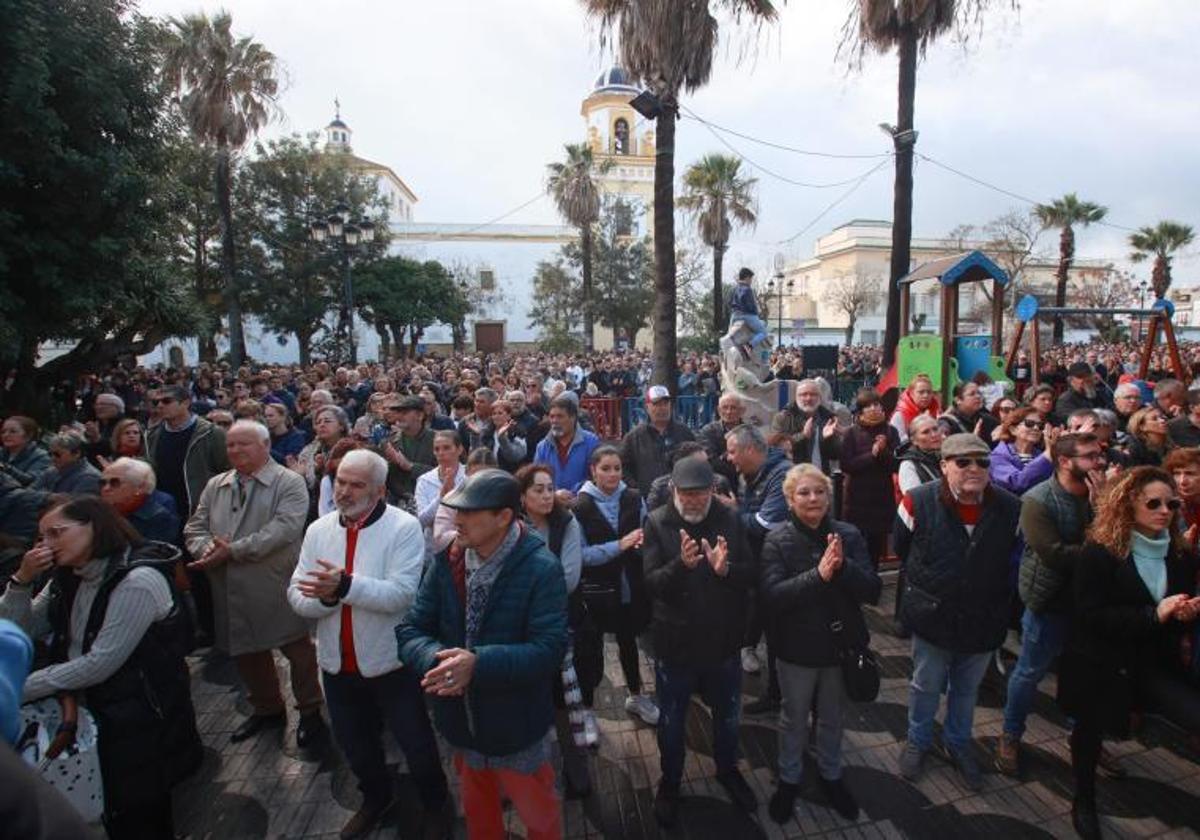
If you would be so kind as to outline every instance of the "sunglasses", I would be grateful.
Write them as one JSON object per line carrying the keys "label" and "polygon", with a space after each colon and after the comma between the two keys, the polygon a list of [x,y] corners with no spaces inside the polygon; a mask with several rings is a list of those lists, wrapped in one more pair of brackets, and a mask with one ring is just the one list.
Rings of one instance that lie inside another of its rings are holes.
{"label": "sunglasses", "polygon": [[171,404],[176,402],[176,398],[167,397],[162,398],[156,398],[149,401],[154,405],[158,405]]}
{"label": "sunglasses", "polygon": [[1042,430],[1046,423],[1032,420],[1022,420],[1022,426],[1027,429],[1034,430]]}
{"label": "sunglasses", "polygon": [[1165,500],[1158,498],[1153,498],[1146,500],[1145,505],[1148,510],[1155,511],[1165,504],[1166,508],[1170,511],[1174,512],[1179,510],[1182,506],[1182,502],[1176,498]]}
{"label": "sunglasses", "polygon": [[102,488],[110,487],[114,488],[118,487],[123,483],[121,479],[116,477],[104,478],[102,477],[99,481],[99,486]]}
{"label": "sunglasses", "polygon": [[987,470],[990,466],[990,457],[982,456],[977,458],[963,457],[952,458],[952,462],[960,469],[966,469],[973,464],[978,467]]}

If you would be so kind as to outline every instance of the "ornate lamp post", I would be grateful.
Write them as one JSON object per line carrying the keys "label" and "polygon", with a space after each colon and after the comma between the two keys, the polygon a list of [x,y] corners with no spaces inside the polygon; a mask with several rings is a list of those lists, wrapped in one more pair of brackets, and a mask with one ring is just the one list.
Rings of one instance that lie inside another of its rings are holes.
{"label": "ornate lamp post", "polygon": [[310,227],[310,239],[319,244],[328,241],[337,248],[344,267],[343,296],[339,318],[340,329],[344,329],[348,346],[350,364],[357,364],[357,350],[354,328],[354,304],[352,274],[352,255],[356,253],[360,242],[366,244],[374,241],[375,227],[372,222],[365,220],[349,221],[350,208],[345,203],[338,203],[326,219],[313,222]]}
{"label": "ornate lamp post", "polygon": [[[777,331],[777,349],[782,348],[783,320],[783,309],[782,305],[785,285],[784,278],[785,256],[779,252],[774,259],[775,276],[767,283],[768,294],[776,293]],[[787,279],[786,288],[789,297],[794,289],[794,279]]]}

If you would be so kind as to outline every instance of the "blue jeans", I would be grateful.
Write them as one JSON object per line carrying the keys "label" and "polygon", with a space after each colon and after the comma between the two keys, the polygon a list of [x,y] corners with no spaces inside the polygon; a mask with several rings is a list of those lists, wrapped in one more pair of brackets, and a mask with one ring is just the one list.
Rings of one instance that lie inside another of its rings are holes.
{"label": "blue jeans", "polygon": [[1020,655],[1008,682],[1003,731],[1010,739],[1019,740],[1025,731],[1026,719],[1031,710],[1038,684],[1045,675],[1055,659],[1062,651],[1069,626],[1069,618],[1064,615],[1035,613],[1026,608],[1022,618],[1023,635]]}
{"label": "blue jeans", "polygon": [[942,693],[946,693],[946,710],[943,733],[944,745],[951,751],[966,749],[971,739],[974,709],[978,690],[993,653],[959,654],[934,645],[914,634],[912,647],[913,673],[910,685],[908,741],[924,751],[932,746],[933,726]]}
{"label": "blue jeans", "polygon": [[447,784],[439,757],[437,744],[416,673],[406,667],[369,679],[358,674],[335,674],[321,672],[333,733],[359,783],[366,804],[378,807],[392,800],[393,793],[392,780],[386,766],[382,737],[384,721],[402,749],[424,808],[431,811],[441,808],[447,800]]}
{"label": "blue jeans", "polygon": [[681,781],[685,755],[685,725],[692,695],[698,691],[712,711],[714,758],[718,774],[736,770],[738,729],[740,717],[741,683],[742,670],[739,656],[735,655],[717,665],[695,666],[672,664],[659,660],[656,664],[656,689],[660,711],[657,736],[661,759],[662,782],[669,789],[678,790]]}
{"label": "blue jeans", "polygon": [[740,320],[744,322],[746,326],[754,331],[754,335],[749,342],[749,346],[753,347],[768,337],[768,329],[764,321],[757,316],[740,312],[734,312],[731,317],[731,320]]}

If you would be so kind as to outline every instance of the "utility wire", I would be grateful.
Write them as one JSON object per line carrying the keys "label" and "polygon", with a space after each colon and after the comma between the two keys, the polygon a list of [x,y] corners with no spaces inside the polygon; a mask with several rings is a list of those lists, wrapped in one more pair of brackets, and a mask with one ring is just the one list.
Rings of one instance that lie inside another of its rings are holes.
{"label": "utility wire", "polygon": [[864,154],[835,153],[802,149],[758,138],[714,123],[700,116],[690,109],[681,104],[680,108],[686,111],[688,116],[705,125],[710,129],[735,136],[745,140],[769,147],[801,155],[838,159],[877,159],[891,156],[891,152]]}
{"label": "utility wire", "polygon": [[[824,183],[814,183],[798,181],[782,175],[768,168],[749,158],[725,139],[710,125],[704,120],[697,118],[709,131],[712,135],[738,158],[754,168],[771,177],[791,185],[805,188],[820,189],[833,188],[853,183],[862,178],[861,174],[850,178],[834,182]],[[893,153],[887,153],[873,157],[891,157]],[[681,109],[688,110],[686,106],[680,105]]]}
{"label": "utility wire", "polygon": [[778,241],[774,245],[788,245],[811,229],[826,215],[836,207],[851,196],[869,177],[889,163],[889,160],[885,158],[877,163],[874,167],[856,179],[855,183],[844,193],[828,205],[803,227],[789,238]]}

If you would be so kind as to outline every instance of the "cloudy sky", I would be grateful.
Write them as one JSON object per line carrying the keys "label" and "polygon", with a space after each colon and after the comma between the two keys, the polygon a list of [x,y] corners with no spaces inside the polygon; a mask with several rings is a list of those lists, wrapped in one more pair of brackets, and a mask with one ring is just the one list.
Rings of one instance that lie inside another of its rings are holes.
{"label": "cloudy sky", "polygon": [[[289,82],[281,102],[285,116],[269,133],[314,131],[329,122],[337,95],[359,154],[391,165],[419,195],[416,219],[429,222],[482,222],[499,216],[540,195],[545,163],[560,156],[563,143],[583,140],[580,101],[612,56],[599,48],[598,32],[574,0],[455,0],[443,2],[228,0],[238,33],[253,35],[280,57]],[[1133,228],[1169,217],[1200,227],[1200,99],[1194,91],[1200,71],[1194,36],[1200,32],[1200,3],[1191,0],[1022,0],[1020,13],[1000,12],[987,21],[982,37],[967,49],[948,41],[936,45],[919,68],[916,106],[917,152],[1016,194],[1044,201],[1070,191],[1109,207],[1113,225]],[[861,72],[851,72],[834,57],[848,0],[791,0],[775,24],[756,33],[725,26],[712,82],[683,103],[709,122],[792,147],[845,154],[885,154],[891,143],[875,126],[895,120],[895,54],[869,56]],[[893,170],[887,163],[853,190],[798,188],[759,170],[760,224],[732,244],[732,260],[766,267],[778,251],[792,258],[810,256],[815,237],[854,217],[890,218]],[[980,224],[1022,203],[921,161],[916,170],[914,234],[939,237],[958,224]],[[830,159],[792,154],[727,135],[725,140],[750,161],[790,180],[822,184],[856,178],[879,163],[874,159]],[[731,151],[701,123],[684,119],[678,128],[677,169],[711,151]],[[1080,256],[1124,260],[1126,230],[1099,226],[1079,235]],[[142,0],[143,13],[174,15],[222,7],[192,0]],[[550,200],[541,199],[505,220],[530,224],[556,221]],[[1200,260],[1194,247],[1176,263],[1176,285],[1200,285]],[[1053,252],[1057,239],[1047,233],[1042,247]]]}

